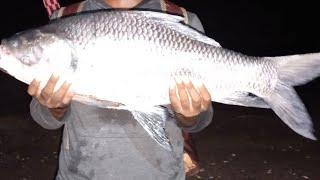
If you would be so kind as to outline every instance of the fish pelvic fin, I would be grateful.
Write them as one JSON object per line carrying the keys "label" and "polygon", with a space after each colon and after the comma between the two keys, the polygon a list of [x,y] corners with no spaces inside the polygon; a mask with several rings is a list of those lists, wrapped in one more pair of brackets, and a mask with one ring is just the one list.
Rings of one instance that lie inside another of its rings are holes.
{"label": "fish pelvic fin", "polygon": [[280,119],[294,131],[299,134],[305,137],[314,140],[318,139],[314,135],[313,123],[304,105],[295,91],[294,88],[286,84],[280,81],[276,84],[273,94],[269,97],[264,99],[276,114],[280,117]]}
{"label": "fish pelvic fin", "polygon": [[309,54],[294,55],[286,56],[272,57],[268,57],[270,58],[274,61],[277,67],[278,73],[278,77],[281,81],[286,83],[287,85],[294,86],[302,85],[316,78],[320,75],[320,53],[307,53]]}
{"label": "fish pelvic fin", "polygon": [[173,151],[172,145],[169,139],[165,130],[165,124],[166,120],[170,117],[170,113],[168,111],[165,107],[157,106],[153,106],[155,107],[143,107],[131,109],[132,108],[127,109],[132,113],[133,116],[148,133],[156,142],[164,148],[169,151]]}
{"label": "fish pelvic fin", "polygon": [[225,104],[229,104],[242,106],[249,107],[266,108],[270,108],[263,98],[259,97],[254,94],[247,92],[241,92],[237,91],[227,95],[226,97],[217,101]]}

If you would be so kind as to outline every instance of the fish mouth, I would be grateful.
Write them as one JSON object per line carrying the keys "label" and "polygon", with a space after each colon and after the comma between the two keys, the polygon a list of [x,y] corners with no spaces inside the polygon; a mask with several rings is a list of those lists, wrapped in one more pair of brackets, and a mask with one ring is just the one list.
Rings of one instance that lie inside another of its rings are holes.
{"label": "fish mouth", "polygon": [[7,49],[3,44],[4,44],[3,40],[0,44],[0,60],[2,56],[6,55],[10,55],[11,54],[9,50],[8,51],[8,47]]}
{"label": "fish mouth", "polygon": [[4,47],[6,46],[1,45],[2,43],[0,45],[0,71],[1,71],[8,74],[8,73],[1,65],[4,59],[4,57],[9,56],[11,54],[9,50],[6,48]]}
{"label": "fish mouth", "polygon": [[9,74],[6,70],[0,67],[0,71],[6,73],[4,74]]}
{"label": "fish mouth", "polygon": [[6,46],[5,44],[4,46],[5,42],[6,41],[2,41],[0,45],[0,61],[4,59],[6,58],[4,57],[10,57],[8,56],[14,57],[12,51],[7,47]]}

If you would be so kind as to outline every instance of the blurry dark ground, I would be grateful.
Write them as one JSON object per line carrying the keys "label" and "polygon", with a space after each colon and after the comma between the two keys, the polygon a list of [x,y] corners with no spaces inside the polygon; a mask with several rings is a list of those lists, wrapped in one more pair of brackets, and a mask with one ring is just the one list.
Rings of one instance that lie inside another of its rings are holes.
{"label": "blurry dark ground", "polygon": [[[320,143],[303,138],[292,131],[270,110],[225,105],[214,103],[215,113],[213,123],[203,131],[195,135],[202,168],[199,176],[189,179],[258,179],[283,179],[287,180],[298,179],[320,179],[320,154]],[[320,51],[320,29],[317,25],[319,16],[315,3],[301,3],[293,2],[286,4],[274,0],[254,2],[246,1],[216,0],[212,1],[206,0],[195,2],[179,0],[175,1],[198,14],[204,25],[207,34],[218,41],[223,46],[249,55],[264,56],[286,55]],[[26,93],[27,86],[0,72],[0,180],[48,180],[53,178],[56,172],[61,130],[45,130],[35,123],[28,114],[28,104],[30,100]],[[40,0],[30,0],[28,1],[8,1],[0,7],[0,38],[5,38],[19,31],[44,24],[48,21]],[[320,105],[319,100],[320,80],[319,78],[304,86],[296,87],[298,93],[305,104],[315,124],[315,128],[319,138],[320,122]],[[67,4],[71,2],[65,0],[62,4]]]}

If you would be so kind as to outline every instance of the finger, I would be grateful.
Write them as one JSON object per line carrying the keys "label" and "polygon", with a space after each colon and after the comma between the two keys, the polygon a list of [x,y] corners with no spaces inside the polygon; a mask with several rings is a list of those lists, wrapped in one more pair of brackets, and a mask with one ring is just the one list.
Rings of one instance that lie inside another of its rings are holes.
{"label": "finger", "polygon": [[174,86],[170,86],[169,91],[169,97],[171,104],[171,106],[174,112],[175,111],[177,113],[181,113],[181,104],[176,92],[177,90],[177,88],[175,84]]}
{"label": "finger", "polygon": [[63,105],[64,106],[65,106],[69,105],[74,95],[72,92],[68,91],[65,95],[62,101]]}
{"label": "finger", "polygon": [[40,96],[42,91],[41,86],[40,87],[41,82],[39,82],[39,85],[37,89],[35,97],[38,99],[40,99]]}
{"label": "finger", "polygon": [[184,82],[180,82],[182,83],[177,83],[177,88],[180,101],[181,105],[183,111],[189,111],[191,107],[189,99],[188,91],[187,93],[186,87]]}
{"label": "finger", "polygon": [[200,94],[202,98],[202,106],[201,104],[202,108],[201,106],[202,111],[206,111],[209,107],[211,104],[211,96],[207,88],[203,85],[201,85],[199,89]]}
{"label": "finger", "polygon": [[51,103],[56,106],[59,107],[61,103],[61,106],[63,102],[62,102],[64,97],[68,91],[71,85],[70,83],[66,82],[64,82],[62,86],[54,93],[51,99]]}
{"label": "finger", "polygon": [[59,79],[59,77],[55,75],[51,75],[51,76],[47,83],[43,89],[41,93],[41,95],[40,95],[43,100],[48,101],[51,97],[53,93],[55,87]]}
{"label": "finger", "polygon": [[33,79],[33,80],[30,84],[27,91],[30,96],[36,96],[37,92],[38,89],[40,85],[40,81],[39,81],[35,79]]}
{"label": "finger", "polygon": [[189,82],[187,85],[187,90],[190,96],[190,98],[192,103],[192,107],[191,107],[194,112],[199,112],[201,108],[202,97],[200,95],[197,91],[195,87],[192,82]]}

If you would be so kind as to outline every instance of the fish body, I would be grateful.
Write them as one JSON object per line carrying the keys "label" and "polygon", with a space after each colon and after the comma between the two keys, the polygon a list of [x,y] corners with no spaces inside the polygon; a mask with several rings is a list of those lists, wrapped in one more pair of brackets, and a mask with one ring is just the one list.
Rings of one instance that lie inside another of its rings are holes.
{"label": "fish body", "polygon": [[178,16],[153,11],[121,10],[105,10],[76,15],[55,20],[47,25],[34,29],[22,32],[2,41],[0,48],[0,68],[20,80],[28,84],[35,78],[45,83],[52,73],[59,74],[61,79],[72,82],[72,89],[75,94],[74,100],[97,106],[105,107],[109,101],[116,102],[120,105],[112,108],[128,109],[155,140],[165,148],[170,149],[170,143],[163,130],[166,114],[159,106],[170,104],[168,90],[173,81],[191,81],[198,85],[204,84],[212,95],[212,101],[228,104],[252,107],[270,108],[292,129],[303,136],[314,139],[312,122],[304,106],[292,87],[306,83],[320,74],[320,54],[316,53],[310,54],[275,57],[251,57],[222,47],[214,40],[182,23],[183,19]]}

